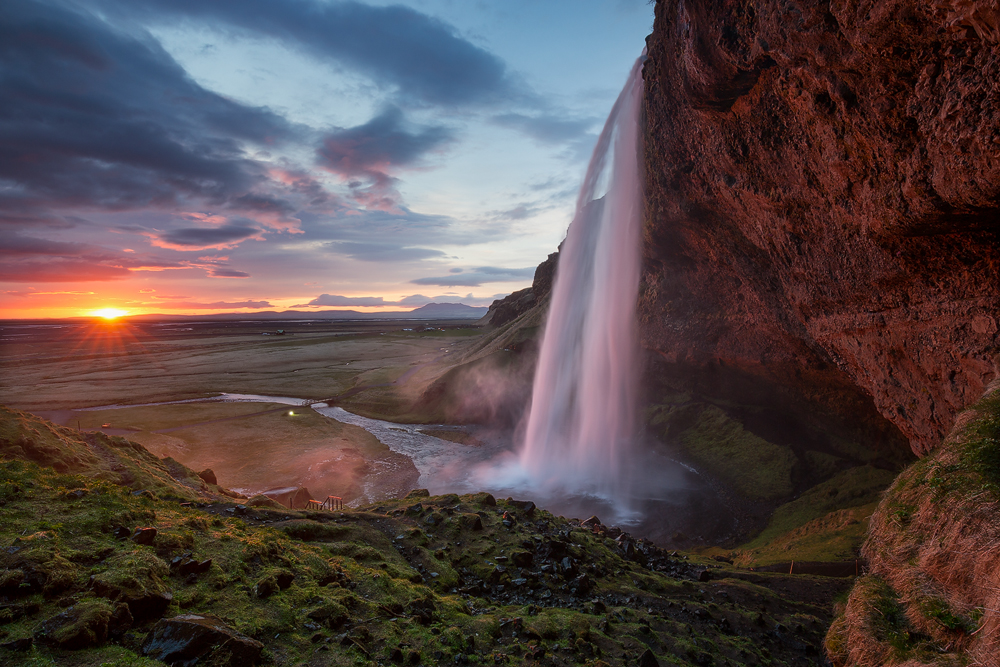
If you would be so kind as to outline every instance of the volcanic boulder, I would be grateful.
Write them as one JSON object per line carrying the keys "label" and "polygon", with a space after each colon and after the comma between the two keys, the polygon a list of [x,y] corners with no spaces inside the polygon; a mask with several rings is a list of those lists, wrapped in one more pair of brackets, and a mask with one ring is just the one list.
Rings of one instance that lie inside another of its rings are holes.
{"label": "volcanic boulder", "polygon": [[203,661],[221,667],[246,667],[254,664],[259,657],[263,647],[262,643],[238,633],[216,617],[188,614],[160,620],[149,634],[141,648],[142,654],[172,665],[192,665]]}

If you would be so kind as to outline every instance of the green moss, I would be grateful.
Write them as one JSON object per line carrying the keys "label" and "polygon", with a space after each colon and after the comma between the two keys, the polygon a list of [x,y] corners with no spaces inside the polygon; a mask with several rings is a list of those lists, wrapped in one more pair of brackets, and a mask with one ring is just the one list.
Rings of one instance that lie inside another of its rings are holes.
{"label": "green moss", "polygon": [[[237,518],[163,500],[135,497],[128,489],[15,461],[0,461],[0,483],[14,490],[0,506],[0,544],[19,546],[15,554],[0,550],[0,584],[18,586],[32,568],[42,573],[69,571],[62,593],[45,597],[38,586],[15,596],[37,606],[37,612],[10,618],[3,628],[9,638],[30,637],[41,623],[62,613],[68,603],[113,613],[120,600],[169,591],[174,601],[165,613],[217,614],[235,629],[265,642],[268,665],[313,664],[350,665],[384,661],[399,647],[405,663],[412,653],[415,664],[453,663],[459,654],[472,665],[542,661],[579,664],[635,659],[651,644],[661,664],[692,662],[687,649],[739,664],[744,653],[764,662],[745,634],[756,630],[741,604],[764,605],[787,624],[804,607],[776,592],[738,580],[739,572],[718,570],[712,581],[692,583],[700,569],[677,557],[685,582],[624,559],[615,541],[536,508],[531,517],[516,505],[484,494],[429,496],[387,501],[363,510],[318,514],[260,509]],[[72,653],[74,664],[149,665],[126,648],[108,645]],[[156,526],[160,535],[151,547],[113,538],[115,527]],[[57,651],[41,644],[30,656],[40,664],[68,664]],[[213,562],[207,571],[191,576],[179,565],[188,559]],[[152,620],[135,620],[130,647],[151,628]],[[570,596],[577,574],[587,574],[593,589]],[[557,544],[558,553],[541,572],[543,545]],[[563,556],[570,558],[576,573],[559,574]],[[499,565],[505,569],[494,587],[487,582]],[[518,517],[511,527],[501,523],[503,511]],[[736,627],[733,632],[720,630],[723,616]],[[533,565],[517,565],[527,554],[533,554]],[[802,636],[818,645],[818,630]],[[682,643],[673,636],[683,630],[691,640]],[[420,502],[423,511],[406,511]],[[605,607],[596,612],[594,597]],[[11,661],[0,651],[0,664]]]}
{"label": "green moss", "polygon": [[895,479],[895,475],[891,472],[868,466],[861,466],[846,470],[804,492],[800,497],[779,507],[774,513],[764,531],[744,547],[750,549],[763,547],[780,536],[811,521],[822,517],[833,511],[854,507],[870,505],[878,500],[881,494]]}
{"label": "green moss", "polygon": [[749,498],[774,499],[789,496],[793,492],[792,471],[797,459],[790,448],[773,444],[744,429],[741,423],[728,417],[723,411],[713,405],[702,411],[694,425],[683,433],[681,440],[688,454],[696,464],[703,466]]}

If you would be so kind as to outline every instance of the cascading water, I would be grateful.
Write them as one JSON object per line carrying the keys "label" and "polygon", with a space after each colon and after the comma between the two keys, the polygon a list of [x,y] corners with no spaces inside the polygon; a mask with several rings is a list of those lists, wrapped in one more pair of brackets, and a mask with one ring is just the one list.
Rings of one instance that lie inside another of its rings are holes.
{"label": "cascading water", "polygon": [[643,206],[640,130],[643,85],[641,71],[644,56],[638,59],[601,132],[579,194],[576,212],[562,248],[536,374],[521,463],[536,489],[546,493],[595,495],[614,499],[619,510],[628,509],[624,464],[628,463],[635,430],[638,359],[635,309],[639,279],[640,243]]}

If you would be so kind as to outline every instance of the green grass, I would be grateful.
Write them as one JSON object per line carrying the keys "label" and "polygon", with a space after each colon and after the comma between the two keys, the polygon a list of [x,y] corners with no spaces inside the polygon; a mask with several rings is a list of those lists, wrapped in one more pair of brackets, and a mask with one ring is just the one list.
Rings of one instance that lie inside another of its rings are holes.
{"label": "green grass", "polygon": [[683,433],[680,439],[686,452],[696,466],[703,466],[746,497],[765,500],[786,497],[793,492],[792,470],[797,460],[790,448],[771,443],[746,430],[741,423],[728,417],[722,410],[714,406],[709,406],[700,413],[694,425]]}
{"label": "green grass", "polygon": [[[742,605],[766,604],[776,623],[795,623],[805,608],[763,588],[719,572],[713,581],[699,583],[658,574],[623,558],[615,542],[540,510],[509,528],[503,525],[504,512],[518,514],[519,508],[485,495],[414,497],[343,513],[270,512],[269,526],[249,517],[215,516],[177,503],[136,496],[120,486],[54,472],[22,461],[0,461],[1,484],[21,491],[6,494],[0,507],[0,544],[18,544],[17,552],[0,552],[0,572],[38,572],[49,588],[16,595],[17,602],[37,603],[39,611],[1,625],[6,640],[32,636],[41,621],[62,612],[66,600],[93,605],[96,614],[114,606],[95,597],[100,591],[123,591],[122,596],[169,589],[174,598],[165,614],[196,613],[221,615],[234,629],[266,643],[264,663],[290,666],[312,659],[319,646],[326,646],[325,665],[387,660],[393,648],[403,646],[422,662],[453,662],[460,653],[472,665],[496,664],[538,654],[558,664],[592,664],[595,659],[630,662],[651,645],[662,664],[693,664],[705,650],[722,658],[764,660],[766,651],[783,652],[781,642],[757,646],[735,633],[719,632],[720,621],[746,631],[759,627]],[[541,597],[509,597],[520,571],[509,563],[498,577],[496,564],[525,551],[525,544],[557,540],[574,565],[593,579],[593,590],[581,598],[566,598],[567,579],[542,576],[538,586],[563,604],[548,607]],[[28,654],[0,654],[0,663],[147,666],[135,650],[153,620],[137,623],[120,639],[84,651],[65,651],[39,644]],[[152,547],[115,539],[112,530],[118,526],[155,525],[160,533]],[[172,558],[186,554],[213,561],[211,569],[193,579],[169,567]],[[492,580],[500,587],[469,593],[456,592],[461,587]],[[822,622],[806,613],[817,632],[803,637],[817,643]],[[606,609],[594,613],[593,599],[603,599]],[[70,488],[87,490],[79,496],[64,492]],[[284,574],[291,575],[291,584],[280,586]]]}

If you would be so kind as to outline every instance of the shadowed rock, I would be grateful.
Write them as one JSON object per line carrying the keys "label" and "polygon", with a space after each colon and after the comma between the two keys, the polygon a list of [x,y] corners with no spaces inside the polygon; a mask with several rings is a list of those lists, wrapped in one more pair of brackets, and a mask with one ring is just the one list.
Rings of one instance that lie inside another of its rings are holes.
{"label": "shadowed rock", "polygon": [[44,621],[35,633],[35,638],[38,642],[62,649],[77,650],[101,645],[112,635],[124,630],[131,626],[133,619],[126,605],[120,603],[113,604],[103,600],[87,600],[71,607],[65,611]]}
{"label": "shadowed rock", "polygon": [[190,614],[160,620],[146,638],[141,649],[142,654],[172,665],[192,665],[203,662],[224,667],[246,667],[255,663],[263,648],[263,644],[237,632],[215,617]]}

